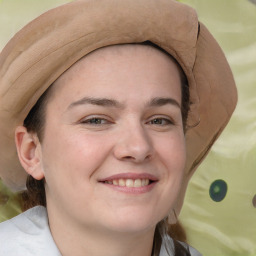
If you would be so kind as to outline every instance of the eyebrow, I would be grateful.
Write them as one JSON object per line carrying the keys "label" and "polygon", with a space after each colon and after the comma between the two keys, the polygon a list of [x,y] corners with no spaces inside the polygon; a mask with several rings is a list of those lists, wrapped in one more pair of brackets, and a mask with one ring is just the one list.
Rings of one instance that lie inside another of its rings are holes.
{"label": "eyebrow", "polygon": [[[125,105],[113,99],[103,98],[99,98],[85,97],[81,99],[72,103],[68,106],[68,109],[72,108],[76,106],[83,105],[87,104],[100,106],[105,107],[113,107],[122,109],[126,106]],[[158,97],[151,99],[146,105],[146,106],[151,107],[159,107],[170,104],[179,107],[177,108],[181,108],[180,104],[176,100],[172,98],[167,98]]]}
{"label": "eyebrow", "polygon": [[180,104],[175,99],[171,98],[167,98],[157,97],[158,98],[154,98],[148,102],[150,103],[146,104],[150,107],[158,107],[163,106],[169,104],[177,106],[179,108],[181,108]]}
{"label": "eyebrow", "polygon": [[102,98],[97,98],[85,97],[81,99],[72,103],[68,106],[68,110],[69,109],[73,107],[80,105],[88,104],[100,106],[105,107],[109,107],[124,108],[124,105],[117,101],[112,99]]}

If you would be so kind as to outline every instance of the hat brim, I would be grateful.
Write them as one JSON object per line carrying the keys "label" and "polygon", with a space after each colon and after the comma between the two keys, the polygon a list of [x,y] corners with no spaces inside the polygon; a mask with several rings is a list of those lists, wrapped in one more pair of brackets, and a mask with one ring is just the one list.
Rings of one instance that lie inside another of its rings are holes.
{"label": "hat brim", "polygon": [[199,24],[195,10],[186,5],[170,0],[124,0],[85,1],[79,0],[53,9],[45,13],[27,25],[12,38],[0,54],[0,176],[7,185],[14,190],[20,190],[25,189],[26,173],[19,163],[14,140],[14,132],[16,127],[23,124],[24,119],[38,99],[49,86],[64,72],[79,59],[96,49],[109,45],[144,42],[150,41],[167,51],[179,62],[187,77],[189,84],[191,100],[191,110],[189,114],[188,124],[191,126],[186,133],[187,153],[186,176],[179,202],[182,204],[187,182],[205,156],[228,122],[234,110],[237,100],[237,92],[231,70],[221,49],[218,44],[203,24]]}

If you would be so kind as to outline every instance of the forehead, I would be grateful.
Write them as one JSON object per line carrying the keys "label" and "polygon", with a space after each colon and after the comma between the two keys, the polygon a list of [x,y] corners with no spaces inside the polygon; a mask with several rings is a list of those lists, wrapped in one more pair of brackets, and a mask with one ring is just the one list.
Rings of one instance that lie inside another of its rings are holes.
{"label": "forehead", "polygon": [[[178,66],[172,56],[162,50],[151,45],[133,44],[126,44],[122,45],[116,45],[104,47],[96,50],[90,53],[82,58],[74,64],[67,70],[55,81],[54,85],[62,82],[66,79],[75,76],[79,75],[82,71],[81,71],[84,67],[99,66],[99,67],[103,64],[111,61],[111,63],[120,62],[126,62],[130,61],[132,62],[137,60],[142,62],[144,61],[155,62],[160,60],[169,64],[170,62],[174,64],[178,69]],[[146,68],[148,66],[143,66]]]}
{"label": "forehead", "polygon": [[[167,84],[172,82],[172,77],[176,77],[180,82],[180,74],[179,67],[170,55],[159,49],[150,45],[136,44],[127,44],[123,45],[117,45],[104,47],[96,50],[85,56],[74,64],[56,80],[52,86],[51,91],[56,92],[56,95],[60,95],[64,88],[72,86],[72,90],[76,90],[76,88],[80,88],[80,90],[92,90],[97,91],[98,86],[98,92],[112,86],[114,83],[119,83],[121,87],[124,83],[138,83],[142,87],[147,87],[148,83],[146,82],[145,77],[148,77],[149,83],[156,81],[159,83],[163,83]],[[82,88],[81,84],[76,87],[77,83],[84,83]]]}

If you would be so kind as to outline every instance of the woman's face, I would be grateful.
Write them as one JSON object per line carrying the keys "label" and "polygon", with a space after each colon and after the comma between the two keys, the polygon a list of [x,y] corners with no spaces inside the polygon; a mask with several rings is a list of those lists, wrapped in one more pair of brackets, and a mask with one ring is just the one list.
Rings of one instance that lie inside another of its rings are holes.
{"label": "woman's face", "polygon": [[64,223],[75,223],[96,230],[103,230],[118,232],[139,232],[153,229],[157,223],[167,215],[174,205],[182,183],[185,160],[185,143],[181,112],[181,89],[179,73],[177,67],[168,56],[158,50],[148,46],[136,45],[125,45],[108,47],[95,51],[75,64],[54,83],[52,90],[52,94],[46,108],[46,121],[43,141],[40,147],[40,170],[45,177],[46,185],[47,206],[50,220],[56,218]]}

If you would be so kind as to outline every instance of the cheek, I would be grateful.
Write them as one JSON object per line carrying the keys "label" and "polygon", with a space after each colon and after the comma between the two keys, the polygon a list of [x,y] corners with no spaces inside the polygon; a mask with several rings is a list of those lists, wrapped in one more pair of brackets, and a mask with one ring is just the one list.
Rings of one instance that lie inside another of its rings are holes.
{"label": "cheek", "polygon": [[96,136],[89,135],[82,132],[78,133],[62,133],[60,130],[57,136],[49,136],[45,143],[43,158],[44,165],[46,173],[49,168],[54,175],[59,173],[59,178],[64,180],[65,176],[69,181],[83,179],[93,174],[108,155],[110,151],[111,146],[109,141],[104,137],[98,135]]}
{"label": "cheek", "polygon": [[161,144],[159,143],[159,147],[158,154],[162,165],[164,165],[165,173],[164,171],[164,176],[161,182],[162,182],[161,186],[164,188],[163,193],[164,193],[163,197],[167,200],[167,204],[175,202],[178,195],[180,191],[183,180],[186,161],[186,154],[185,139],[183,133],[179,136],[168,137],[170,139],[163,140]]}
{"label": "cheek", "polygon": [[160,218],[164,218],[174,208],[180,192],[184,176],[184,172],[186,160],[185,139],[183,133],[176,133],[161,139],[161,140],[158,139],[156,150],[157,153],[158,163],[162,172],[162,176],[159,182],[158,211]]}
{"label": "cheek", "polygon": [[186,152],[185,139],[183,134],[176,136],[171,136],[162,141],[162,143],[158,143],[159,145],[159,154],[162,159],[163,163],[165,163],[168,173],[173,175],[176,173],[179,177],[179,175],[183,175],[186,161]]}

